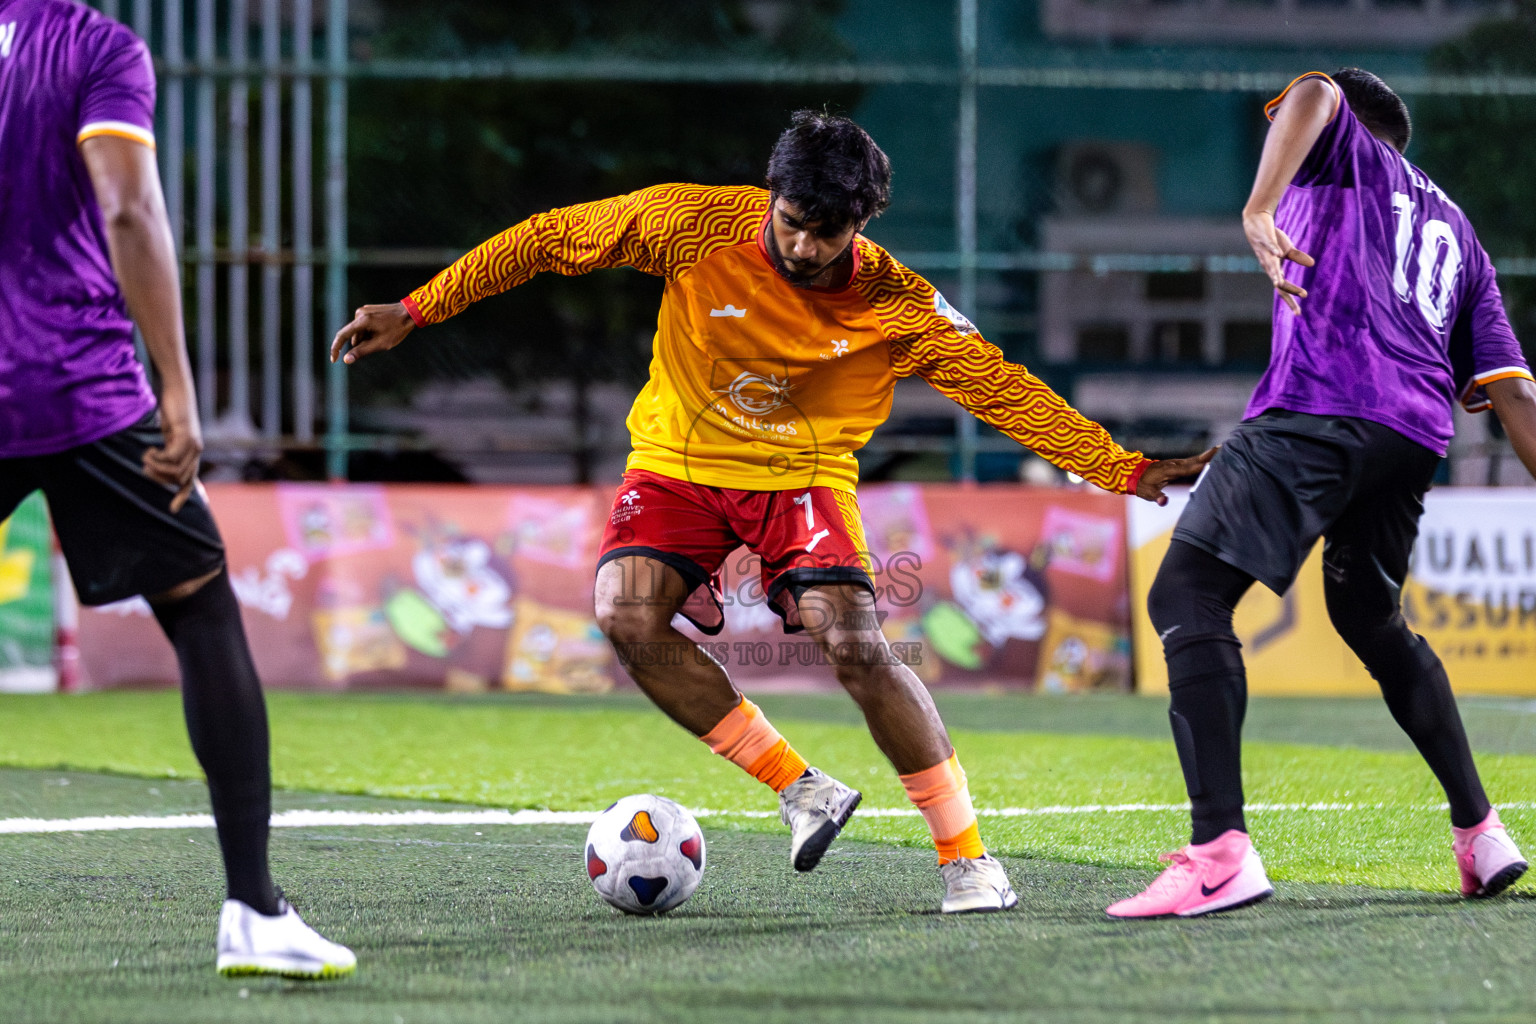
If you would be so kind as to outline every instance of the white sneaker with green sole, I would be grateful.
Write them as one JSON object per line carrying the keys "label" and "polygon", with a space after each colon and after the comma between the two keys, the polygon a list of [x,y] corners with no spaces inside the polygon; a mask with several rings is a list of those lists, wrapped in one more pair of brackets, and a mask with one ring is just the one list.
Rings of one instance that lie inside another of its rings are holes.
{"label": "white sneaker with green sole", "polygon": [[280,913],[271,916],[260,913],[242,901],[231,899],[225,901],[221,913],[217,949],[217,970],[224,976],[277,975],[292,978],[319,980],[344,976],[355,971],[356,958],[350,949],[324,938],[306,924],[285,900],[279,900]]}

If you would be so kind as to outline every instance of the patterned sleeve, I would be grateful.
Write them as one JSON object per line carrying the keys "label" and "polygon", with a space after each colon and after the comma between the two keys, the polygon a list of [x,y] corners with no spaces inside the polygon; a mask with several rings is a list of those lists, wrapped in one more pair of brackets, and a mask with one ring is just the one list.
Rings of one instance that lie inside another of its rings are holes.
{"label": "patterned sleeve", "polygon": [[1021,366],[1006,361],[998,348],[990,343],[925,280],[886,256],[887,270],[864,292],[886,329],[891,348],[893,371],[899,376],[920,376],[931,386],[1001,432],[1055,464],[1110,492],[1133,493],[1149,460],[1118,445],[1101,425],[1084,417],[1044,383]]}
{"label": "patterned sleeve", "polygon": [[543,271],[572,276],[595,270],[627,266],[672,280],[704,256],[713,242],[731,240],[754,202],[765,206],[767,195],[758,189],[673,184],[656,186],[621,196],[557,209],[530,217],[481,244],[402,300],[419,327],[441,322],[461,312],[470,304],[522,284]]}

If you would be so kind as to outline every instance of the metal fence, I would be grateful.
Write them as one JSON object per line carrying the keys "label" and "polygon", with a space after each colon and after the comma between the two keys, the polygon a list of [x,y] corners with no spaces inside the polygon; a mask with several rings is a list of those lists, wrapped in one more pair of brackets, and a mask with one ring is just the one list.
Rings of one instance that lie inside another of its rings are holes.
{"label": "metal fence", "polygon": [[[313,0],[98,0],[101,11],[130,25],[155,54],[159,91],[157,137],[160,168],[172,230],[187,273],[187,309],[200,409],[212,447],[303,447],[317,443],[317,363],[327,325],[340,325],[347,313],[346,158],[348,0],[323,0],[323,30],[316,31]],[[344,477],[348,430],[345,376],[337,368],[323,377],[329,474]],[[321,246],[316,245],[314,122],[317,85],[324,96],[323,224]],[[323,325],[316,322],[316,269],[323,271]],[[260,117],[255,133],[256,182],[251,181],[253,111]],[[221,390],[218,369],[221,352],[229,373]]]}
{"label": "metal fence", "polygon": [[[93,6],[129,25],[152,46],[159,79],[159,160],[173,231],[186,269],[190,341],[210,450],[269,452],[297,448],[323,448],[330,477],[345,478],[348,451],[400,442],[349,433],[346,378],[340,366],[321,367],[331,331],[348,319],[347,268],[360,264],[438,267],[460,255],[457,249],[349,250],[347,235],[347,115],[349,82],[372,79],[664,83],[925,85],[955,90],[955,247],[946,251],[896,254],[915,269],[955,274],[959,308],[975,309],[979,271],[1117,270],[1251,273],[1252,259],[1189,253],[1076,255],[1034,251],[983,252],[978,249],[977,212],[978,91],[982,89],[1115,89],[1273,93],[1287,82],[1284,74],[1124,68],[997,66],[980,63],[978,0],[954,0],[955,47],[953,64],[777,64],[730,60],[679,62],[553,56],[482,60],[349,60],[349,0],[92,0]],[[1393,78],[1402,92],[1421,95],[1536,96],[1535,77],[1417,75]],[[973,478],[978,447],[975,418],[957,410],[955,450],[962,478]],[[1498,260],[1503,274],[1536,277],[1536,259]],[[324,144],[315,154],[317,112]],[[317,219],[315,181],[322,182]]]}

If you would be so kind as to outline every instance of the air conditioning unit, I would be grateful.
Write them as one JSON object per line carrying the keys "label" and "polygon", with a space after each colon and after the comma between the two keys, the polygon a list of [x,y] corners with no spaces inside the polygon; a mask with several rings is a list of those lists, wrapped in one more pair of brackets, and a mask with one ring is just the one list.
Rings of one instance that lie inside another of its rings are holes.
{"label": "air conditioning unit", "polygon": [[1157,182],[1157,149],[1144,143],[1080,140],[1062,144],[1057,152],[1055,198],[1058,212],[1067,216],[1120,216],[1130,214],[1156,214],[1159,204]]}

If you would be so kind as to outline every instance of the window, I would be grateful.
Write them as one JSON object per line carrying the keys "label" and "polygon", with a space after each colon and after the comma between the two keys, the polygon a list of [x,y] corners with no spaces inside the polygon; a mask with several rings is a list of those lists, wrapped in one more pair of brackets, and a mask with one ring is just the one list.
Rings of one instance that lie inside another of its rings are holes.
{"label": "window", "polygon": [[1206,280],[1204,271],[1182,273],[1147,273],[1145,295],[1148,300],[1160,301],[1203,301],[1206,296]]}
{"label": "window", "polygon": [[1077,337],[1077,357],[1080,361],[1098,363],[1121,363],[1127,361],[1130,353],[1129,332],[1124,325],[1096,325],[1078,328]]}
{"label": "window", "polygon": [[1223,324],[1223,341],[1224,361],[1229,364],[1251,366],[1267,364],[1271,353],[1272,325],[1266,321],[1236,321]]}
{"label": "window", "polygon": [[1167,321],[1153,324],[1154,351],[1161,362],[1198,363],[1204,360],[1203,344],[1204,332],[1203,325],[1197,321]]}

